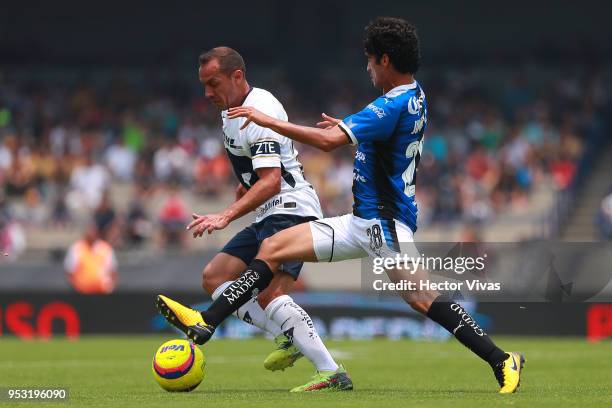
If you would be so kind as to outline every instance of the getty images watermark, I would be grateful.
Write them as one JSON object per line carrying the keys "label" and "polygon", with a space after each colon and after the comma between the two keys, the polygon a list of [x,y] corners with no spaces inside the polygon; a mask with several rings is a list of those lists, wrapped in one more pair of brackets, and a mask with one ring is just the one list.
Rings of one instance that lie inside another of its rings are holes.
{"label": "getty images watermark", "polygon": [[380,294],[401,291],[432,291],[447,292],[456,298],[462,297],[490,302],[611,302],[612,296],[612,242],[600,242],[578,243],[542,240],[510,243],[482,242],[475,243],[455,242],[436,242],[400,243],[403,252],[394,255],[363,259],[361,266],[361,290]]}
{"label": "getty images watermark", "polygon": [[[376,291],[407,291],[426,290],[449,291],[501,291],[501,283],[484,280],[487,255],[486,253],[479,256],[428,256],[421,254],[417,257],[406,254],[396,254],[392,257],[377,257],[372,259],[372,274],[377,275],[382,275],[389,271],[394,271],[394,281],[388,281],[382,277],[372,281],[372,289]],[[466,273],[475,278],[465,279]],[[451,275],[445,278],[439,274]],[[433,276],[430,272],[435,272],[437,276]],[[483,279],[474,277],[482,276]]]}

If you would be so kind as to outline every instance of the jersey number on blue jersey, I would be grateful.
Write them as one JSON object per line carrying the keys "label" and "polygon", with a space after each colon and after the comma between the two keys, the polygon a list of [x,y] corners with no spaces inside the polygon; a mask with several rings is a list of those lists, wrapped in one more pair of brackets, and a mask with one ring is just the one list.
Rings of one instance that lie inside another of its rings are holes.
{"label": "jersey number on blue jersey", "polygon": [[411,197],[415,195],[415,179],[416,167],[418,163],[423,147],[423,139],[421,139],[413,142],[409,144],[406,150],[406,158],[412,159],[409,165],[401,176],[404,181],[404,192],[406,196]]}

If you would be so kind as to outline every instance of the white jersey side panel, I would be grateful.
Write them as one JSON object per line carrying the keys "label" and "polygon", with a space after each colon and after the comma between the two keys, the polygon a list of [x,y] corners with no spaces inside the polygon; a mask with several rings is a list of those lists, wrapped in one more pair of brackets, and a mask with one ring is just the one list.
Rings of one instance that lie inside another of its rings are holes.
{"label": "white jersey side panel", "polygon": [[[298,153],[291,140],[269,129],[250,123],[245,129],[240,130],[246,118],[227,119],[227,111],[221,111],[222,116],[225,147],[237,177],[246,188],[250,188],[258,179],[256,169],[260,168],[281,167],[281,192],[256,209],[256,223],[273,214],[291,214],[305,217],[310,216],[321,218],[322,214],[319,200],[312,186],[305,180],[301,164],[297,157]],[[242,106],[251,106],[272,117],[286,121],[287,115],[281,103],[268,91],[258,88],[252,88]]]}

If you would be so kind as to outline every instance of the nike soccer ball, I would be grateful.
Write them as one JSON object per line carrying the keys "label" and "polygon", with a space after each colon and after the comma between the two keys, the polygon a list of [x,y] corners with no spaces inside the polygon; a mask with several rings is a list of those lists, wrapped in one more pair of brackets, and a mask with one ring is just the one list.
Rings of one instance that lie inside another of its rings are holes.
{"label": "nike soccer ball", "polygon": [[161,345],[155,354],[153,361],[152,368],[153,375],[158,384],[164,389],[171,392],[178,391],[188,392],[193,390],[200,384],[204,377],[205,360],[202,351],[192,343],[183,339],[176,339],[165,342]]}

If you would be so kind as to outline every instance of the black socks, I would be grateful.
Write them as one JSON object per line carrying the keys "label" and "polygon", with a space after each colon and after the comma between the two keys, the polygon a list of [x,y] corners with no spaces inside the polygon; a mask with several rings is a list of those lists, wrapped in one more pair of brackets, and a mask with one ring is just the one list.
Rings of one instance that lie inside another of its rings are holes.
{"label": "black socks", "polygon": [[456,337],[459,342],[460,342],[492,366],[494,366],[507,358],[507,354],[497,347],[489,337],[478,325],[475,321],[462,307],[447,296],[440,295],[432,303],[427,313],[428,317],[442,326]]}
{"label": "black socks", "polygon": [[248,266],[244,273],[228,287],[222,293],[212,304],[207,310],[201,312],[202,316],[206,323],[216,326],[256,295],[267,287],[273,278],[273,274],[268,265],[263,261],[255,258]]}

